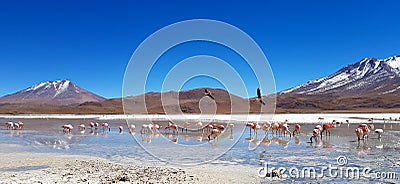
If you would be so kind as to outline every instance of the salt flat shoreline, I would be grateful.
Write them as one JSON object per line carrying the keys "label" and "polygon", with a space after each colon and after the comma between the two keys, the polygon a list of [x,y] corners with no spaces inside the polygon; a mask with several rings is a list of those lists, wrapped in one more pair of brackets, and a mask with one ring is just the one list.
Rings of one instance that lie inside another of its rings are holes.
{"label": "salt flat shoreline", "polygon": [[[179,166],[169,166],[164,163],[160,163],[161,166],[149,166],[139,163],[131,165],[111,162],[105,159],[91,156],[62,154],[50,153],[18,153],[10,154],[0,153],[0,158],[8,158],[0,160],[0,183],[90,183],[201,183],[252,183],[259,182],[261,178],[257,178],[256,170],[249,169],[243,166],[238,165],[220,168],[206,166],[186,167],[179,168]],[[233,174],[227,177],[226,173]]]}
{"label": "salt flat shoreline", "polygon": [[[18,115],[0,114],[0,118],[13,120],[11,119],[81,119],[110,120],[119,120],[123,119],[132,120],[139,120],[164,121],[172,119],[176,120],[199,121],[235,121],[239,122],[254,121],[283,121],[288,120],[289,122],[308,123],[314,123],[319,122],[318,118],[320,117],[324,118],[323,122],[330,122],[334,120],[341,122],[349,121],[349,123],[360,123],[365,122],[370,118],[374,118],[374,122],[381,123],[395,123],[400,121],[400,117],[400,113],[330,113],[328,114],[316,113],[314,114],[261,114],[263,115],[251,114],[247,115],[241,114],[234,114],[230,115],[220,114],[213,115],[205,114],[197,114],[171,115],[151,114],[147,115],[143,114],[132,115],[118,114],[46,114],[30,114]],[[392,121],[388,121],[391,117]],[[396,119],[399,121],[393,121]]]}
{"label": "salt flat shoreline", "polygon": [[190,174],[182,169],[165,167],[155,167],[131,165],[126,165],[113,163],[101,158],[86,156],[71,155],[44,153],[17,153],[13,154],[0,154],[2,158],[9,158],[0,160],[0,183],[203,183],[196,174]]}

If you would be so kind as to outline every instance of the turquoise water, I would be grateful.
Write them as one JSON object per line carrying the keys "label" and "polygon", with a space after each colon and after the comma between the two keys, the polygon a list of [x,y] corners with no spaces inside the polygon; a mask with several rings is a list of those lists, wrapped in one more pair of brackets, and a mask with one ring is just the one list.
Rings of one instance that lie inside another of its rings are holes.
{"label": "turquoise water", "polygon": [[[301,134],[293,138],[287,137],[267,135],[260,130],[257,136],[250,135],[248,129],[244,129],[242,125],[237,124],[232,132],[228,130],[217,139],[209,141],[205,134],[200,131],[180,131],[178,135],[162,128],[159,133],[147,134],[140,134],[140,128],[143,122],[135,122],[136,127],[135,134],[130,134],[124,120],[113,120],[108,122],[111,126],[111,132],[105,131],[101,128],[94,130],[87,129],[81,132],[76,127],[82,123],[87,125],[90,120],[22,120],[26,127],[22,130],[8,130],[3,125],[0,130],[0,141],[1,147],[0,152],[4,153],[33,152],[47,152],[96,156],[108,159],[114,162],[129,164],[147,164],[160,165],[160,159],[166,161],[161,164],[184,164],[203,163],[206,167],[217,166],[244,165],[249,169],[254,170],[254,177],[258,177],[256,171],[267,163],[269,167],[284,167],[288,169],[294,167],[300,169],[307,167],[323,168],[329,164],[336,165],[338,156],[346,156],[348,161],[345,166],[362,168],[370,167],[373,172],[397,172],[396,179],[375,179],[364,177],[357,179],[323,177],[318,179],[308,178],[287,178],[286,182],[298,181],[305,182],[309,181],[316,182],[348,182],[352,183],[373,182],[391,182],[398,183],[400,175],[400,124],[375,124],[375,128],[384,128],[384,134],[381,139],[377,139],[377,134],[372,133],[367,141],[357,141],[354,131],[357,125],[342,125],[332,130],[331,136],[323,138],[316,143],[310,143],[309,139],[315,124],[303,124]],[[64,134],[60,126],[66,123],[71,123],[75,127],[71,134]],[[270,183],[269,179],[259,178],[260,183]],[[123,125],[124,131],[120,135],[118,127]],[[1,123],[9,120],[0,120]],[[142,147],[146,148],[150,153],[146,151]]]}

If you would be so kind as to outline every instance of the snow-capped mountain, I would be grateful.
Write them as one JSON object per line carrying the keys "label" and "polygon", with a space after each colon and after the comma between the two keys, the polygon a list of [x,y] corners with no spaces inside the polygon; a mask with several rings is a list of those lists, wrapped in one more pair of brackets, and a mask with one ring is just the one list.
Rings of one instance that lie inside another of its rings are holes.
{"label": "snow-capped mountain", "polygon": [[389,94],[394,95],[400,95],[400,56],[396,56],[381,60],[374,58],[366,58],[356,63],[343,68],[333,74],[323,78],[311,81],[297,87],[280,92],[280,94],[292,94],[315,95],[323,95],[328,94],[344,96],[352,96],[368,94],[383,95]]}
{"label": "snow-capped mountain", "polygon": [[81,88],[75,84],[68,80],[59,80],[57,81],[51,81],[43,82],[37,85],[35,85],[26,89],[0,98],[0,103],[24,104],[28,103],[41,104],[63,105],[78,104],[89,101],[92,102],[100,102],[106,99]]}

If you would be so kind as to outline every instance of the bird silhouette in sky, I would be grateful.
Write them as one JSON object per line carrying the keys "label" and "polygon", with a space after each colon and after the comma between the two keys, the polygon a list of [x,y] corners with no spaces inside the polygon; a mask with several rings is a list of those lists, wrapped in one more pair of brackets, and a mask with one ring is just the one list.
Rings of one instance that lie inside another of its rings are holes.
{"label": "bird silhouette in sky", "polygon": [[206,93],[204,94],[214,100],[216,99],[213,97],[211,92],[206,88],[204,93]]}
{"label": "bird silhouette in sky", "polygon": [[264,103],[263,98],[261,92],[259,88],[257,88],[257,100],[263,105],[265,105],[265,101]]}

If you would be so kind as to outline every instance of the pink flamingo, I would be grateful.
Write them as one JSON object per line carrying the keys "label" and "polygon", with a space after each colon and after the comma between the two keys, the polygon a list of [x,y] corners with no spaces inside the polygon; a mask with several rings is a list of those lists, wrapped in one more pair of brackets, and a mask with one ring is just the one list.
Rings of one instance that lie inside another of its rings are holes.
{"label": "pink flamingo", "polygon": [[223,125],[217,124],[213,124],[213,127],[218,129],[223,130],[225,129],[225,126]]}
{"label": "pink flamingo", "polygon": [[21,130],[24,126],[24,123],[20,121],[19,123]]}
{"label": "pink flamingo", "polygon": [[271,124],[268,122],[267,122],[263,124],[262,127],[262,128],[266,135],[268,135],[268,132],[271,127]]}
{"label": "pink flamingo", "polygon": [[79,127],[79,130],[85,130],[86,128],[84,124],[81,124],[77,127]]}
{"label": "pink flamingo", "polygon": [[13,127],[15,128],[13,129],[20,129],[20,126],[18,122],[14,123]]}
{"label": "pink flamingo", "polygon": [[[288,121],[289,120],[285,120],[285,121],[280,123],[279,126],[278,131],[280,131],[280,134],[283,133],[282,129],[284,125],[287,125]],[[289,128],[289,126],[286,127]]]}
{"label": "pink flamingo", "polygon": [[276,136],[278,134],[279,124],[277,123],[273,123],[271,127],[272,132],[272,136],[274,133],[274,131]]}
{"label": "pink flamingo", "polygon": [[[18,127],[18,129],[22,130],[24,128],[24,123],[21,122],[21,121],[19,121],[17,122],[17,126],[16,127]],[[17,128],[16,129],[17,129]]]}
{"label": "pink flamingo", "polygon": [[372,124],[368,124],[368,128],[371,130],[375,130],[374,124],[370,123]]}
{"label": "pink flamingo", "polygon": [[198,129],[199,132],[203,126],[202,122],[198,122],[197,124],[196,122],[196,126]]}
{"label": "pink flamingo", "polygon": [[315,140],[316,142],[319,135],[320,137],[320,134],[322,139],[322,136],[321,134],[322,130],[322,126],[320,125],[318,125],[314,128],[313,133],[313,134],[310,138],[311,144],[313,141],[312,142],[313,137]]}
{"label": "pink flamingo", "polygon": [[214,141],[222,132],[223,134],[223,130],[217,128],[213,128],[211,131],[211,133],[207,136],[209,141],[211,140],[211,136],[213,136]]}
{"label": "pink flamingo", "polygon": [[150,123],[149,122],[148,127],[149,131],[152,133],[153,133],[154,125]]}
{"label": "pink flamingo", "polygon": [[322,139],[322,135],[323,127],[320,125],[316,125],[314,129],[318,129],[320,131],[320,135]]}
{"label": "pink flamingo", "polygon": [[9,129],[14,129],[14,123],[10,121],[8,122],[5,123],[5,124],[8,130]]}
{"label": "pink flamingo", "polygon": [[361,140],[363,137],[363,132],[362,128],[357,128],[356,127],[355,132],[358,138],[358,140]]}
{"label": "pink flamingo", "polygon": [[227,126],[229,126],[231,133],[232,133],[235,126],[233,123],[231,123]]}
{"label": "pink flamingo", "polygon": [[107,127],[109,132],[110,132],[110,127],[108,123],[102,123],[101,125],[103,128],[103,132]]}
{"label": "pink flamingo", "polygon": [[337,127],[333,124],[331,123],[326,123],[322,125],[323,129],[321,133],[321,138],[322,136],[322,132],[326,131],[325,132],[327,137],[329,132],[329,137],[331,133],[330,134],[330,129],[335,128]]}
{"label": "pink flamingo", "polygon": [[206,88],[204,94],[214,100],[215,100],[215,99],[210,91]]}
{"label": "pink flamingo", "polygon": [[149,129],[149,125],[147,124],[142,124],[142,126],[140,132],[142,134],[147,132],[151,129]]}
{"label": "pink flamingo", "polygon": [[157,131],[159,131],[161,127],[161,126],[155,123],[153,123],[152,128],[153,129]]}
{"label": "pink flamingo", "polygon": [[212,135],[214,140],[221,134],[225,131],[225,126],[223,125],[217,124],[213,124],[213,127],[210,134],[207,136],[210,141],[211,139],[211,137]]}
{"label": "pink flamingo", "polygon": [[293,131],[293,135],[294,137],[296,133],[299,134],[300,134],[300,132],[301,126],[299,124],[295,124],[295,129]]}
{"label": "pink flamingo", "polygon": [[259,88],[257,88],[257,100],[263,105],[267,104],[263,101],[263,98],[261,92]]}
{"label": "pink flamingo", "polygon": [[251,136],[251,130],[254,125],[254,123],[249,122],[245,124],[246,125],[244,126],[249,128],[249,130]]}
{"label": "pink flamingo", "polygon": [[364,123],[362,124],[361,124],[357,127],[359,128],[368,127],[368,125]]}
{"label": "pink flamingo", "polygon": [[281,131],[285,137],[288,133],[289,134],[291,138],[292,134],[289,129],[289,125],[287,124],[283,124],[281,128]]}
{"label": "pink flamingo", "polygon": [[133,133],[135,129],[136,128],[134,124],[129,125],[128,127],[130,131],[130,133]]}
{"label": "pink flamingo", "polygon": [[210,123],[206,125],[203,127],[203,133],[205,129],[206,130],[209,131],[207,132],[212,131],[213,127],[214,129],[213,125],[211,125]]}
{"label": "pink flamingo", "polygon": [[363,132],[363,138],[364,140],[368,138],[368,135],[370,130],[368,125],[366,124],[361,124],[357,127],[360,128],[361,128]]}
{"label": "pink flamingo", "polygon": [[255,135],[257,135],[257,130],[261,129],[261,127],[258,123],[254,123],[253,126],[254,127],[250,127],[254,130]]}
{"label": "pink flamingo", "polygon": [[375,133],[379,134],[378,135],[378,139],[380,139],[382,134],[383,134],[384,130],[383,132],[383,129],[375,129]]}
{"label": "pink flamingo", "polygon": [[164,129],[172,129],[173,133],[176,132],[177,135],[179,131],[178,130],[178,126],[177,125],[172,123],[173,122],[168,122],[167,127]]}
{"label": "pink flamingo", "polygon": [[69,132],[67,133],[71,133],[71,132],[73,128],[74,127],[70,124],[66,124],[61,126],[63,128],[63,132],[65,133]]}
{"label": "pink flamingo", "polygon": [[95,125],[95,123],[91,122],[89,122],[89,127],[92,129]]}
{"label": "pink flamingo", "polygon": [[188,127],[189,129],[190,123],[190,122],[184,122],[184,127],[183,125],[184,128],[182,128],[182,134],[184,130],[185,128],[186,134],[187,132]]}

